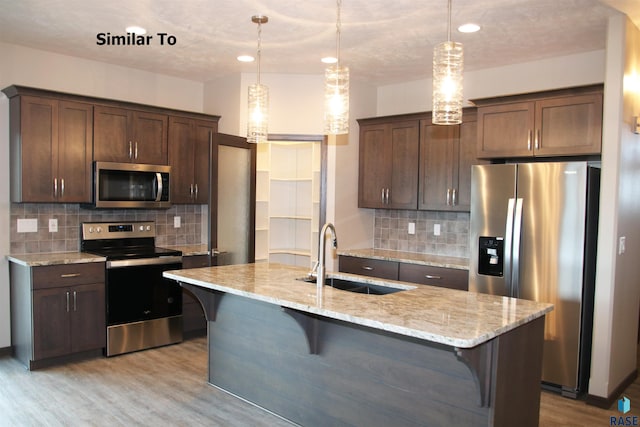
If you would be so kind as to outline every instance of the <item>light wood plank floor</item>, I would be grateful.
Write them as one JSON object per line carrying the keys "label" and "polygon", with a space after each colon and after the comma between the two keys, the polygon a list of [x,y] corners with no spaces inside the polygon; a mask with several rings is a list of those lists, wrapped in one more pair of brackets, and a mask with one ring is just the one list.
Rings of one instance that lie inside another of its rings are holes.
{"label": "light wood plank floor", "polygon": [[[206,338],[198,338],[176,345],[109,358],[102,358],[29,372],[17,361],[8,357],[0,358],[0,426],[261,426],[290,426],[291,424],[210,386],[206,382],[207,375]],[[564,398],[548,392],[541,392],[541,426],[608,426],[610,416],[620,416],[616,409],[606,410],[586,405],[583,401]],[[632,411],[627,415],[640,414],[633,405],[640,407],[640,382],[636,381],[625,393],[631,400]]]}

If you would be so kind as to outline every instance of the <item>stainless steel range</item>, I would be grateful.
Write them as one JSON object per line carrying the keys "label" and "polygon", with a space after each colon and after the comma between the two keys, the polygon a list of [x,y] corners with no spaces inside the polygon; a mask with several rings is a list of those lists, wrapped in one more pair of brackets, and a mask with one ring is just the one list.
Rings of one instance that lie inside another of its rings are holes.
{"label": "stainless steel range", "polygon": [[111,356],[174,343],[182,342],[182,290],[178,284],[162,277],[162,271],[182,269],[182,255],[180,251],[155,247],[156,227],[153,221],[143,222],[95,222],[82,224],[81,251],[106,257],[106,286],[107,356]]}

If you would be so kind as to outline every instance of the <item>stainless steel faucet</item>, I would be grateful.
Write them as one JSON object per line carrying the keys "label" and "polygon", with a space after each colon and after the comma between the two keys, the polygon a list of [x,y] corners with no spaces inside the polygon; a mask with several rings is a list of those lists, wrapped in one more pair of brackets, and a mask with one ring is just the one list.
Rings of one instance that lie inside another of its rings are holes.
{"label": "stainless steel faucet", "polygon": [[325,266],[326,234],[328,228],[331,232],[332,238],[332,246],[337,249],[337,238],[335,228],[332,223],[325,223],[320,232],[319,241],[317,272],[316,282],[318,288],[321,289],[325,282],[326,270]]}

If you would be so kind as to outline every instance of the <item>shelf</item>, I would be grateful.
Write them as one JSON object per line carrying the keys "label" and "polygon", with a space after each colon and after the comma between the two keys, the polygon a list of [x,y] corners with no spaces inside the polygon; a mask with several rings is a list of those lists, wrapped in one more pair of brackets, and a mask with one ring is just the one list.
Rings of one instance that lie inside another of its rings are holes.
{"label": "shelf", "polygon": [[274,219],[293,220],[301,220],[308,221],[312,220],[312,217],[305,216],[285,215],[273,215],[269,216],[270,219]]}
{"label": "shelf", "polygon": [[268,254],[287,254],[305,256],[311,256],[311,252],[307,249],[271,249]]}

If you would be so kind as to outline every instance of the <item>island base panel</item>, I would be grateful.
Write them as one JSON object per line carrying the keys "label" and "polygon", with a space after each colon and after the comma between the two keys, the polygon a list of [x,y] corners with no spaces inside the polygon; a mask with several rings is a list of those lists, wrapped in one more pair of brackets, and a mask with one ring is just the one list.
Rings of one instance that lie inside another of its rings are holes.
{"label": "island base panel", "polygon": [[[507,346],[498,347],[495,340],[488,342],[491,362],[478,370],[457,356],[455,348],[309,314],[317,336],[316,355],[310,350],[306,332],[297,321],[279,306],[228,294],[218,295],[215,321],[209,321],[209,383],[303,426],[348,425],[388,426],[433,425],[493,425],[496,417],[504,421],[510,418],[509,412],[532,415],[532,419],[519,419],[518,425],[536,425],[539,406],[539,392],[532,402],[519,399],[518,390],[532,384],[503,384],[509,365],[497,370],[498,359],[519,358],[517,369],[528,362],[528,341],[542,345],[542,329],[534,336],[527,332],[524,347],[508,346],[510,354],[506,355]],[[489,376],[491,388],[489,401],[483,405],[477,378]],[[533,371],[533,387],[539,391],[539,367],[537,380]]]}

